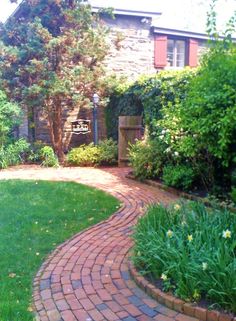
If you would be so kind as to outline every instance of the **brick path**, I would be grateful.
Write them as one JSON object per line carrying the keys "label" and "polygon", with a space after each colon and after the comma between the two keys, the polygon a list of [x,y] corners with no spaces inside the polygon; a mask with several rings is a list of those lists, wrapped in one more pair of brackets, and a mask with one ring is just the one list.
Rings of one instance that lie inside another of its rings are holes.
{"label": "brick path", "polygon": [[44,169],[34,166],[29,166],[10,169],[0,172],[0,179],[11,178],[58,180],[75,181],[99,188],[117,197],[124,204],[111,218],[82,232],[60,246],[50,255],[37,274],[34,284],[34,299],[38,321],[101,321],[106,320],[113,321],[117,320],[128,321],[147,321],[151,320],[162,321],[196,321],[197,319],[185,316],[159,304],[146,295],[143,291],[139,289],[131,279],[128,271],[127,258],[132,242],[130,238],[131,230],[137,219],[143,212],[147,203],[156,202],[168,203],[175,200],[176,196],[124,178],[128,170],[114,168],[104,169],[78,168]]}

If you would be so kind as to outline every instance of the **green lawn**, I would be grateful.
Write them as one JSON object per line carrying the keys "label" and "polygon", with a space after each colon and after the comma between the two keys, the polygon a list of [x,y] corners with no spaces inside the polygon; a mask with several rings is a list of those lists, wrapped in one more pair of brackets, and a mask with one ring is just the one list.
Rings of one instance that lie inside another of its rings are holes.
{"label": "green lawn", "polygon": [[32,289],[32,280],[47,254],[59,244],[73,235],[89,226],[105,219],[119,207],[119,202],[114,198],[101,191],[72,182],[25,181],[19,180],[8,180],[4,181],[0,181],[0,204],[1,208],[0,213],[0,321],[28,321],[33,319],[33,314],[29,312]]}

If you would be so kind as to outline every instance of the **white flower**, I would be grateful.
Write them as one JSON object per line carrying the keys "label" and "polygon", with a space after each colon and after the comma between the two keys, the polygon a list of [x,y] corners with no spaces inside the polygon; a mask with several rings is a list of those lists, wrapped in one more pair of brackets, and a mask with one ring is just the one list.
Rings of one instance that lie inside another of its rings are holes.
{"label": "white flower", "polygon": [[223,238],[231,238],[231,231],[227,229],[226,231],[223,231],[223,236],[222,234]]}
{"label": "white flower", "polygon": [[176,156],[179,156],[179,153],[178,152],[174,152],[175,157]]}
{"label": "white flower", "polygon": [[205,271],[207,269],[208,265],[206,262],[203,262],[202,265],[202,270]]}
{"label": "white flower", "polygon": [[163,281],[166,281],[168,278],[166,274],[162,273],[161,278]]}
{"label": "white flower", "polygon": [[164,137],[164,135],[161,135],[159,137],[162,141]]}
{"label": "white flower", "polygon": [[167,237],[171,238],[173,235],[173,231],[169,230],[166,232]]}
{"label": "white flower", "polygon": [[163,129],[161,133],[163,136],[166,132],[166,130]]}

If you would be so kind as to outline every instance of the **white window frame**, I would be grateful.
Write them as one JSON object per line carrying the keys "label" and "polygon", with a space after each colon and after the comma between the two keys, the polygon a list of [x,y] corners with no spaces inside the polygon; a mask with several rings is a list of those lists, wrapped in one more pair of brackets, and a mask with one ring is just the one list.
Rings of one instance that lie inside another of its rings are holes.
{"label": "white window frame", "polygon": [[[174,38],[169,38],[168,36],[167,41],[167,64],[168,62],[168,40],[174,41],[173,42],[173,66],[169,66],[167,65],[166,69],[181,69],[185,67],[186,65],[186,44],[187,46],[186,40],[182,39]],[[181,41],[184,42],[184,64],[181,68],[181,66],[177,66],[177,41]]]}

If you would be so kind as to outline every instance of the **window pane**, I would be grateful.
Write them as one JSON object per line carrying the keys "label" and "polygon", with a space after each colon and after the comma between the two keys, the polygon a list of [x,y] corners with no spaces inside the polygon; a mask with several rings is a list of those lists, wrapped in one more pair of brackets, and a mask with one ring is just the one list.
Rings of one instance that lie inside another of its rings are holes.
{"label": "window pane", "polygon": [[179,67],[184,67],[185,63],[185,41],[180,40],[176,40],[175,44],[176,48],[176,66]]}
{"label": "window pane", "polygon": [[169,66],[174,66],[174,40],[170,39],[168,39],[167,44],[167,61]]}

